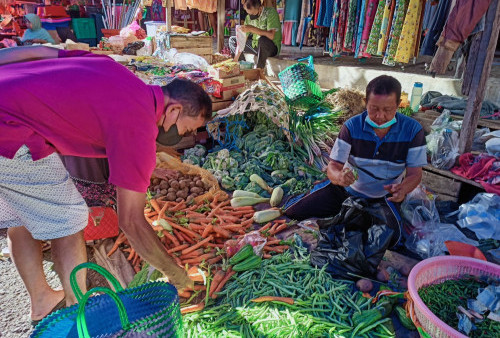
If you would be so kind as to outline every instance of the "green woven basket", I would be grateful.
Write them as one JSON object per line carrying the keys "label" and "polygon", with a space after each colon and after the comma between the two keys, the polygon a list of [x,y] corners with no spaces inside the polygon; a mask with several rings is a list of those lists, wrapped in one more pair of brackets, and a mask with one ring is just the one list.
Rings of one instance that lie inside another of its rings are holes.
{"label": "green woven basket", "polygon": [[[310,106],[319,103],[324,97],[318,82],[318,76],[314,69],[313,60],[312,55],[307,58],[309,64],[298,63],[286,68],[286,69],[279,73],[279,78],[288,103],[291,105],[298,107]],[[300,59],[299,61],[306,60],[304,59]]]}

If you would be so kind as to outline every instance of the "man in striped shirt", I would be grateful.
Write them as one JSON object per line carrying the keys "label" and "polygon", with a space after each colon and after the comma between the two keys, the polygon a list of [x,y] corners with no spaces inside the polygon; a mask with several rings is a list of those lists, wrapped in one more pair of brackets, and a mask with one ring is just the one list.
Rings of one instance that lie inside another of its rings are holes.
{"label": "man in striped shirt", "polygon": [[383,207],[387,207],[387,225],[396,231],[393,244],[399,242],[401,222],[398,210],[399,203],[403,201],[406,195],[417,187],[422,177],[422,167],[427,164],[425,135],[421,125],[415,120],[397,112],[401,94],[401,85],[398,80],[390,76],[383,75],[371,80],[366,89],[366,111],[346,121],[341,130],[330,155],[331,159],[327,171],[328,181],[315,187],[309,194],[288,207],[286,212],[289,217],[299,219],[314,217],[326,217],[335,215],[339,212],[344,200],[350,196],[361,197],[382,203]]}

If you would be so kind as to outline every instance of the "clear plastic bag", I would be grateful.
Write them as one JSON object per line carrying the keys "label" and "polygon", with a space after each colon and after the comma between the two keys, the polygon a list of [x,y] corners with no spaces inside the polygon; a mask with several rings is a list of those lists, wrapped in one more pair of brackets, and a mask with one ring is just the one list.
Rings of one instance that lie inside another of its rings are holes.
{"label": "clear plastic bag", "polygon": [[424,259],[436,256],[444,255],[447,250],[445,243],[445,241],[456,241],[478,246],[478,242],[467,238],[455,225],[440,223],[428,222],[423,224],[420,228],[415,229],[408,239],[407,239],[405,244],[408,249],[409,250],[419,255],[423,259]]}
{"label": "clear plastic bag", "polygon": [[428,222],[435,223],[439,223],[440,219],[438,211],[435,204],[435,196],[426,190],[425,186],[420,185],[407,195],[401,206],[401,210],[404,218],[414,227],[421,227]]}
{"label": "clear plastic bag", "polygon": [[238,241],[234,240],[227,241],[225,244],[225,248],[228,255],[230,257],[240,250],[244,245],[248,244],[252,245],[255,254],[261,257],[262,253],[264,247],[267,242],[267,239],[261,235],[260,231],[253,231],[246,234]]}
{"label": "clear plastic bag", "polygon": [[486,239],[491,238],[500,240],[500,196],[492,193],[479,193],[469,202],[460,206],[457,224],[462,228],[466,228],[474,232],[478,239]]}
{"label": "clear plastic bag", "polygon": [[459,135],[457,131],[461,129],[461,121],[452,121],[449,114],[451,114],[449,110],[444,110],[442,114],[435,120],[431,126],[432,132],[427,136],[426,136],[427,150],[431,158],[431,163],[434,167],[447,170],[454,166],[456,159],[459,155]]}

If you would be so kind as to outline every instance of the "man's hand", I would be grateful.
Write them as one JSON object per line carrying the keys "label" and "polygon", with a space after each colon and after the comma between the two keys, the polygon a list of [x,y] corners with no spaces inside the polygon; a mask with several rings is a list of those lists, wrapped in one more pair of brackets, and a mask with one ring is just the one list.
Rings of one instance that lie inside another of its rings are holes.
{"label": "man's hand", "polygon": [[169,278],[169,282],[173,284],[180,290],[193,287],[194,282],[190,280],[185,270],[178,266],[174,260],[168,254],[154,231],[144,218],[144,207],[146,198],[145,194],[118,187],[117,190],[119,224],[135,251],[145,260]]}
{"label": "man's hand", "polygon": [[405,198],[407,193],[402,184],[391,184],[389,185],[385,185],[384,188],[387,191],[393,195],[387,199],[389,200],[389,201],[398,203],[403,201]]}
{"label": "man's hand", "polygon": [[252,33],[252,32],[255,28],[254,26],[250,25],[241,25],[240,28],[241,31],[245,33]]}
{"label": "man's hand", "polygon": [[343,167],[343,164],[333,161],[331,161],[328,166],[327,171],[327,175],[330,180],[333,184],[338,185],[343,187],[347,187],[353,184],[356,180],[355,176],[351,169]]}

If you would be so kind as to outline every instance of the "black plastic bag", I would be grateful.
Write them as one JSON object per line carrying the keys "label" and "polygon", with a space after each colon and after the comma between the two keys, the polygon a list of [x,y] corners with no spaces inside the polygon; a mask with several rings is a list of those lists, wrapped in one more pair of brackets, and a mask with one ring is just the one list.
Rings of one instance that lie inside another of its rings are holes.
{"label": "black plastic bag", "polygon": [[320,268],[327,264],[326,271],[335,276],[348,279],[357,278],[349,273],[366,277],[373,278],[376,274],[378,266],[391,242],[394,232],[387,224],[383,209],[380,203],[369,203],[363,198],[348,197],[344,202],[338,215],[332,218],[322,219],[317,222],[320,227],[320,236],[317,247],[311,253],[311,264]]}

